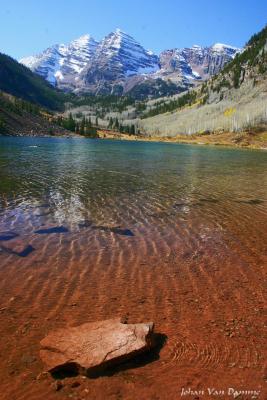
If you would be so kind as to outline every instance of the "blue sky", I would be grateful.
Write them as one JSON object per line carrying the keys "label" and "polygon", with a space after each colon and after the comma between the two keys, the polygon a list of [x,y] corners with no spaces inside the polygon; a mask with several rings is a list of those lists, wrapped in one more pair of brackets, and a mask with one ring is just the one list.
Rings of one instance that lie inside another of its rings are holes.
{"label": "blue sky", "polygon": [[197,1],[153,0],[44,0],[0,0],[0,51],[17,58],[37,53],[55,43],[66,43],[86,33],[90,33],[98,40],[118,27],[130,34],[143,44],[147,48],[157,52],[169,48],[190,46],[194,44],[209,45],[218,42],[241,46],[247,41],[252,34],[263,28],[267,21],[267,0],[242,1],[228,0],[201,0]]}

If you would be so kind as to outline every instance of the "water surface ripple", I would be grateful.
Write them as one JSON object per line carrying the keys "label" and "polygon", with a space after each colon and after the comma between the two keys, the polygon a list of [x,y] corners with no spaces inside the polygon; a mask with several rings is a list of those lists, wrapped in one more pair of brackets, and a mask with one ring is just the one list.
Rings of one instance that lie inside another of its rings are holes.
{"label": "water surface ripple", "polygon": [[[132,322],[155,320],[157,330],[168,336],[159,360],[131,371],[138,394],[118,376],[94,382],[93,398],[112,398],[109,388],[119,386],[124,399],[146,398],[177,399],[177,390],[188,382],[192,385],[215,384],[217,380],[229,386],[240,381],[252,381],[259,386],[263,378],[263,326],[262,318],[265,290],[264,284],[267,248],[266,234],[267,218],[267,152],[210,147],[155,143],[124,142],[78,139],[34,138],[0,138],[0,275],[1,311],[0,336],[9,338],[9,346],[0,345],[3,393],[7,393],[5,399],[47,398],[48,390],[45,386],[37,391],[30,381],[22,385],[21,380],[26,368],[21,360],[25,348],[37,360],[29,367],[37,373],[42,369],[38,354],[38,343],[49,329],[126,314]],[[13,365],[17,372],[12,387],[8,384],[9,369],[5,365]],[[141,383],[144,387],[146,397],[142,397]]]}

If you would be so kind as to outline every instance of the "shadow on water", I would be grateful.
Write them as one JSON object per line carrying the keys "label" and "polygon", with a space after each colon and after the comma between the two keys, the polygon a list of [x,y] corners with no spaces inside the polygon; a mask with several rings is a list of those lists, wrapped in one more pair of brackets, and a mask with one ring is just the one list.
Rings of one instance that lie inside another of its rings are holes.
{"label": "shadow on water", "polygon": [[5,252],[9,254],[15,255],[21,257],[26,257],[36,249],[31,245],[27,245],[23,250],[19,252],[6,247],[2,245],[1,247],[0,245],[0,249]]}
{"label": "shadow on water", "polygon": [[9,231],[5,231],[7,232],[0,232],[0,241],[8,241],[19,236],[20,235],[15,232]]}
{"label": "shadow on water", "polygon": [[42,217],[50,215],[52,212],[50,211],[47,212],[38,214],[35,214],[36,217]]}
{"label": "shadow on water", "polygon": [[247,204],[252,205],[256,205],[263,204],[264,202],[263,200],[257,199],[251,199],[247,200],[235,200],[236,203]]}
{"label": "shadow on water", "polygon": [[203,206],[204,206],[205,203],[214,203],[214,204],[219,202],[219,200],[211,198],[202,198],[195,202],[194,201],[182,202],[178,202],[172,205],[173,208],[178,210],[188,206],[188,207]]}
{"label": "shadow on water", "polygon": [[78,224],[79,229],[80,228],[84,228],[91,227],[93,225],[92,221],[88,220],[84,220],[84,221]]}
{"label": "shadow on water", "polygon": [[189,205],[191,203],[184,202],[181,202],[173,204],[173,208],[177,208],[177,209],[185,207]]}
{"label": "shadow on water", "polygon": [[220,200],[209,198],[203,198],[198,201],[202,202],[215,203],[216,203],[220,202],[218,201]]}
{"label": "shadow on water", "polygon": [[93,224],[92,229],[100,230],[102,231],[114,233],[119,235],[128,236],[134,236],[134,233],[129,229],[124,229],[120,227],[116,227],[98,226],[94,226]]}
{"label": "shadow on water", "polygon": [[[101,370],[96,370],[92,372],[87,373],[87,378],[99,378],[105,376],[112,376],[121,372],[142,367],[155,361],[159,360],[160,356],[160,352],[167,340],[167,335],[159,333],[154,333],[152,337],[152,348],[146,352],[138,354],[134,358],[127,360],[122,361],[121,363],[113,366],[111,366],[107,363],[105,366],[101,366]],[[62,379],[71,377],[75,377],[79,375],[79,366],[75,363],[71,363],[61,368],[51,373],[54,379]]]}
{"label": "shadow on water", "polygon": [[68,364],[69,365],[63,366],[59,369],[51,372],[52,377],[57,380],[61,380],[66,378],[77,377],[79,374],[79,369],[77,364],[73,362]]}
{"label": "shadow on water", "polygon": [[89,220],[86,220],[78,224],[78,227],[81,228],[86,228],[91,227],[91,229],[114,233],[119,235],[128,236],[134,236],[134,234],[130,229],[126,229],[122,228],[119,226],[115,227],[111,227],[102,225],[93,225],[93,222]]}
{"label": "shadow on water", "polygon": [[36,230],[35,233],[40,234],[47,234],[60,233],[64,233],[69,232],[68,228],[67,228],[63,226],[56,226],[58,227],[53,227],[49,228]]}

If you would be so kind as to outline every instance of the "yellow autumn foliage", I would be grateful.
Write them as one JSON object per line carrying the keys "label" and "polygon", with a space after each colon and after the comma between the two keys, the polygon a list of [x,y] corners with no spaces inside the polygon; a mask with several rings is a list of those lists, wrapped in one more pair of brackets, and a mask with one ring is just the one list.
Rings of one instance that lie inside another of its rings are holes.
{"label": "yellow autumn foliage", "polygon": [[236,108],[234,107],[229,107],[231,108],[227,108],[224,112],[224,116],[229,117],[230,117],[234,114],[236,113]]}

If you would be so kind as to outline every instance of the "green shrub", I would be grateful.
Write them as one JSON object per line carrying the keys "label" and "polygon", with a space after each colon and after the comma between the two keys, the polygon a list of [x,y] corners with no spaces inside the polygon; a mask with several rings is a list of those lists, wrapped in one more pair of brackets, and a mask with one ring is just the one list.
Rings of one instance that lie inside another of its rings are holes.
{"label": "green shrub", "polygon": [[0,134],[2,134],[6,132],[6,129],[4,117],[0,114]]}

